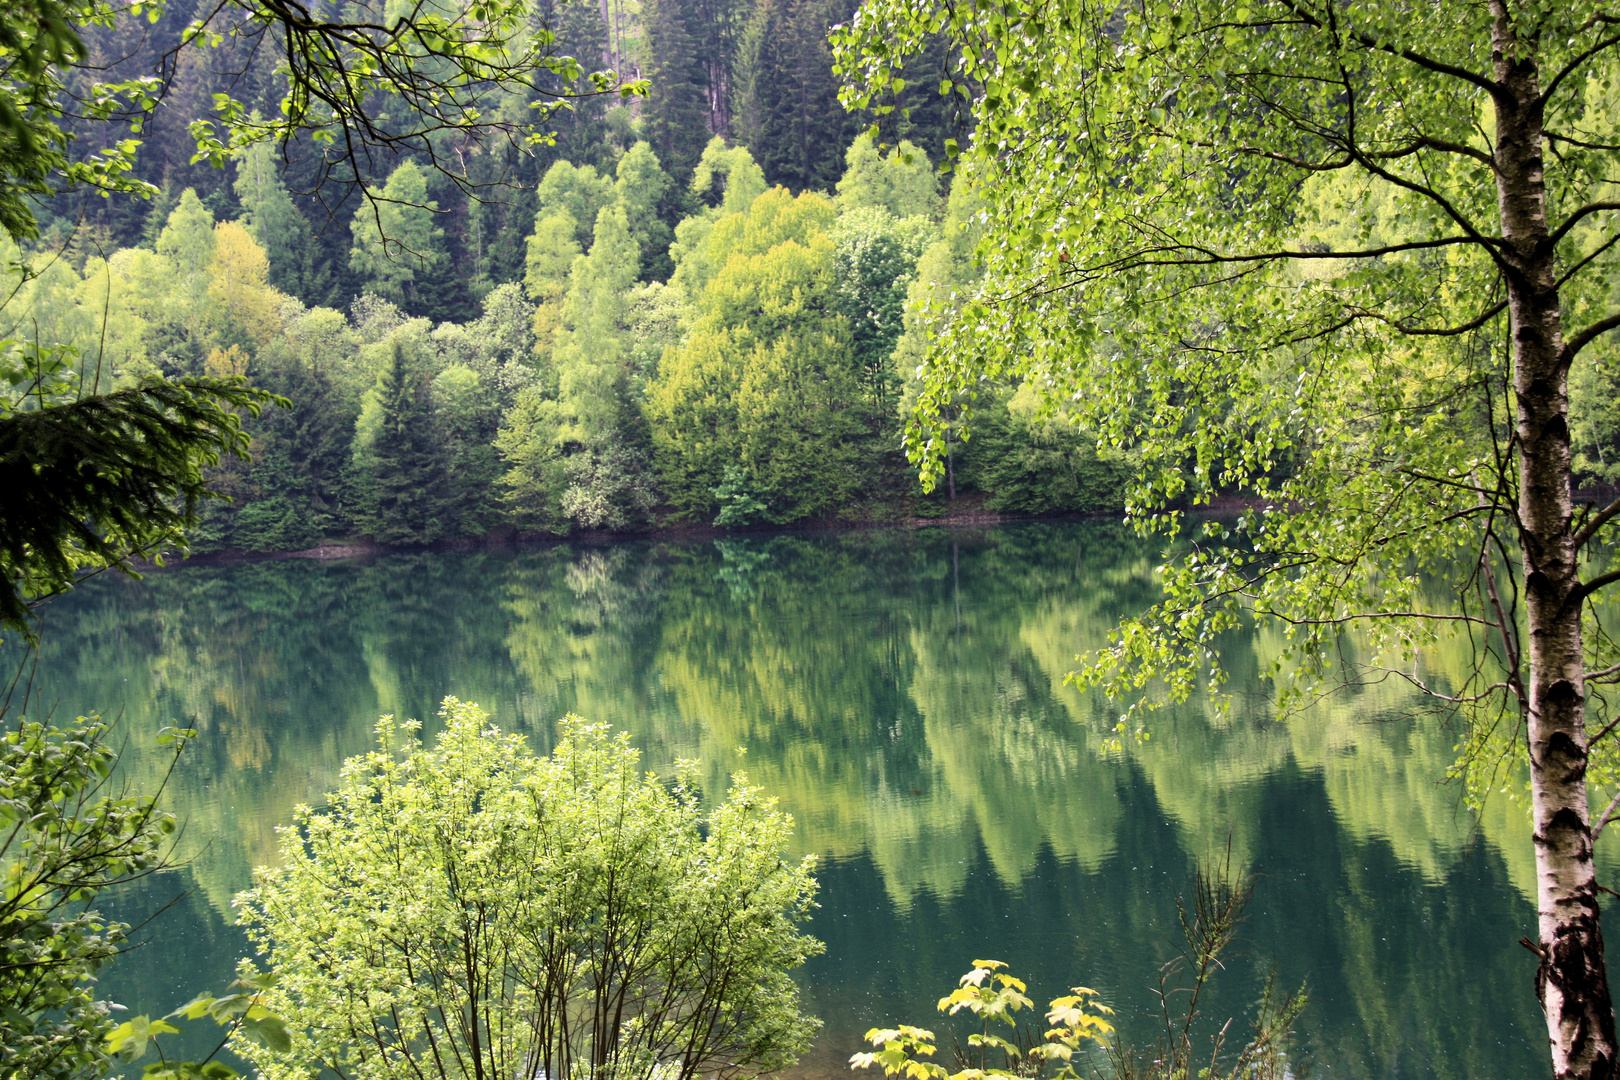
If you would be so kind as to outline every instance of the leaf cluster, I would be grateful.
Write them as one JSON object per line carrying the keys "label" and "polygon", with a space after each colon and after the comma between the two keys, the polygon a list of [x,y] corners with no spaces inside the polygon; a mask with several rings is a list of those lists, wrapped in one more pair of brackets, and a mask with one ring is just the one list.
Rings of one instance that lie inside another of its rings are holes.
{"label": "leaf cluster", "polygon": [[[671,786],[638,771],[636,751],[602,727],[569,717],[551,758],[535,758],[518,737],[501,735],[476,706],[446,699],[443,732],[433,749],[382,750],[351,760],[326,810],[299,809],[296,825],[283,831],[281,867],[259,871],[255,888],[241,897],[242,921],[276,979],[264,1003],[288,1024],[290,1047],[233,1043],[269,1077],[303,1076],[318,1068],[364,1077],[551,1076],[755,1076],[791,1064],[817,1024],[800,1013],[789,971],[820,947],[796,927],[807,917],[814,885],[807,865],[782,861],[791,821],[739,778],[726,799],[706,814],[684,769]],[[414,738],[415,727],[385,718],[378,728],[383,745]]]}
{"label": "leaf cluster", "polygon": [[[173,816],[156,809],[154,797],[109,788],[117,754],[107,741],[108,724],[91,716],[60,727],[24,720],[0,738],[0,947],[0,1074],[55,1080],[77,1079],[106,1065],[104,1038],[113,1027],[106,1003],[93,998],[94,975],[118,953],[129,927],[102,917],[92,906],[103,889],[144,877],[169,865],[176,825]],[[192,732],[170,729],[161,738],[178,749]]]}

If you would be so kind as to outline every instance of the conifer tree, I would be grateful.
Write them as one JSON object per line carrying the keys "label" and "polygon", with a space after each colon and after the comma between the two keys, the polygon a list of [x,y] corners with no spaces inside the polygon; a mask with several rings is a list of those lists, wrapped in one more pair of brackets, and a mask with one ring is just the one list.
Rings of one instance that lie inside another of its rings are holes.
{"label": "conifer tree", "polygon": [[652,83],[645,114],[648,137],[661,162],[678,183],[686,181],[712,134],[708,122],[708,96],[705,85],[706,77],[698,60],[689,14],[683,0],[643,0],[641,15],[644,39],[643,71]]}
{"label": "conifer tree", "polygon": [[431,390],[425,374],[397,341],[377,385],[380,418],[369,451],[367,506],[360,526],[367,534],[384,543],[427,543],[445,535],[443,459],[435,427]]}
{"label": "conifer tree", "polygon": [[845,112],[838,103],[839,82],[833,74],[827,35],[830,27],[848,17],[852,6],[837,0],[760,0],[745,40],[742,116],[746,119],[738,133],[763,168],[768,182],[795,190],[830,191],[842,170],[841,151],[862,126],[859,119]]}

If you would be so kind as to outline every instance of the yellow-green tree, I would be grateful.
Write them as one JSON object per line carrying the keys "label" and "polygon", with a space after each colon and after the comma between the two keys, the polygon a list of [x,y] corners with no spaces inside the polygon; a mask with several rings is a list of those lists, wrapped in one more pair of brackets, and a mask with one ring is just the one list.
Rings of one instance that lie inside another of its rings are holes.
{"label": "yellow-green tree", "polygon": [[719,270],[698,301],[700,314],[685,342],[665,354],[647,400],[658,461],[669,498],[688,516],[710,517],[719,506],[715,489],[727,480],[727,467],[740,471],[749,493],[765,504],[765,518],[784,523],[838,510],[860,486],[856,415],[861,396],[849,323],[837,311],[835,248],[824,230],[834,217],[831,204],[810,193],[795,199],[781,188],[757,197],[747,213],[722,218],[704,242],[703,254]]}

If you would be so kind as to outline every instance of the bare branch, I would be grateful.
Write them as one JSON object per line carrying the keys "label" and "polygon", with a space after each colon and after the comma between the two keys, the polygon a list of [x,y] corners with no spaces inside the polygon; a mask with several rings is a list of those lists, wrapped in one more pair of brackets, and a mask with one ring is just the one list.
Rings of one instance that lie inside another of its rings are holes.
{"label": "bare branch", "polygon": [[1552,232],[1549,238],[1550,243],[1557,244],[1573,227],[1586,217],[1596,213],[1615,210],[1620,210],[1620,202],[1614,201],[1601,201],[1587,204],[1577,209],[1567,216],[1562,224]]}
{"label": "bare branch", "polygon": [[1591,840],[1595,843],[1602,831],[1609,822],[1615,819],[1617,809],[1620,809],[1620,791],[1617,791],[1591,829]]}

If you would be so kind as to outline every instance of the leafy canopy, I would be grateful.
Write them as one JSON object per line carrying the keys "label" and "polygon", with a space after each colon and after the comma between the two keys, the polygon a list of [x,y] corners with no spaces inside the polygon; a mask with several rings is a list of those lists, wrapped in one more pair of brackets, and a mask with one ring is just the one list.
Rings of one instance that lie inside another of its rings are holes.
{"label": "leafy canopy", "polygon": [[[1512,354],[1507,315],[1508,247],[1498,205],[1492,9],[1437,0],[1412,6],[1369,2],[1156,3],[1125,8],[1083,0],[953,5],[872,0],[835,37],[852,107],[883,98],[904,59],[942,31],[960,48],[965,81],[945,80],[941,92],[972,96],[978,130],[971,147],[951,145],[958,184],[977,192],[982,276],[967,296],[919,296],[935,317],[907,447],[929,480],[939,475],[947,435],[993,387],[1026,382],[1043,396],[1046,412],[1099,433],[1101,443],[1141,455],[1127,509],[1142,528],[1177,535],[1184,509],[1235,492],[1256,502],[1234,525],[1210,520],[1165,571],[1166,603],[1122,628],[1084,676],[1126,694],[1162,678],[1172,698],[1221,673],[1215,640],[1250,614],[1279,619],[1290,645],[1274,666],[1286,700],[1303,700],[1333,676],[1347,626],[1360,627],[1358,663],[1370,677],[1406,678],[1461,703],[1484,699],[1518,676],[1512,561],[1520,536]],[[1543,74],[1548,242],[1558,251],[1567,354],[1572,357],[1614,326],[1615,59],[1613,22],[1591,3],[1515,7],[1514,31]],[[1429,684],[1402,658],[1448,631],[1479,633],[1481,664],[1461,685]],[[1593,671],[1607,670],[1613,649],[1600,632],[1593,642]],[[1501,582],[1501,613],[1490,609],[1488,577]],[[1456,589],[1425,589],[1437,573]]]}
{"label": "leafy canopy", "polygon": [[789,971],[821,947],[797,928],[809,914],[814,887],[809,864],[782,860],[792,821],[739,776],[725,799],[705,814],[686,765],[670,784],[638,771],[638,756],[625,737],[570,716],[550,758],[535,758],[519,737],[502,735],[477,706],[451,698],[440,711],[445,727],[433,748],[409,747],[397,757],[388,746],[415,737],[415,723],[379,722],[381,749],[347,762],[341,788],[321,811],[302,806],[281,839],[282,866],[259,871],[256,887],[241,897],[242,920],[276,979],[264,1004],[287,1022],[292,1044],[284,1050],[241,1040],[238,1048],[271,1080],[332,1072],[369,1079],[466,1076],[752,1077],[791,1065],[818,1024],[801,1013]]}

